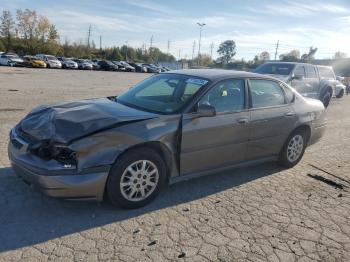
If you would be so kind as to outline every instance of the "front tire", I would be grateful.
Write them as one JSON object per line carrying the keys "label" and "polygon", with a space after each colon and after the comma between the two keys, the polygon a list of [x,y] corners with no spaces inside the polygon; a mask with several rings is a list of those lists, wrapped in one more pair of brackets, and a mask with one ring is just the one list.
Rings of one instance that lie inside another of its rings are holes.
{"label": "front tire", "polygon": [[166,179],[166,166],[161,156],[153,150],[148,148],[139,148],[128,152],[121,156],[112,167],[107,181],[106,192],[112,204],[118,206],[125,208],[136,208],[144,206],[154,200],[164,186]]}
{"label": "front tire", "polygon": [[280,165],[284,166],[285,167],[290,168],[294,166],[299,163],[299,162],[302,158],[306,148],[307,142],[307,137],[306,133],[302,130],[296,130],[289,136],[284,145],[280,153],[279,161]]}

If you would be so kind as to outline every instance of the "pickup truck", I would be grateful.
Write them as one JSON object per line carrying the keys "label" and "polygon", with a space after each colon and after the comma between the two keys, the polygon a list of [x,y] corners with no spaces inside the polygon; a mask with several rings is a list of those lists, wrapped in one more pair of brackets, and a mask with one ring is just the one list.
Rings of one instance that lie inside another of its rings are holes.
{"label": "pickup truck", "polygon": [[268,62],[261,65],[253,71],[256,73],[264,74],[272,76],[281,80],[292,86],[294,88],[302,95],[308,97],[318,99],[323,102],[323,103],[326,108],[329,104],[334,92],[336,84],[335,75],[333,71],[332,67],[320,66],[304,63],[288,62]]}

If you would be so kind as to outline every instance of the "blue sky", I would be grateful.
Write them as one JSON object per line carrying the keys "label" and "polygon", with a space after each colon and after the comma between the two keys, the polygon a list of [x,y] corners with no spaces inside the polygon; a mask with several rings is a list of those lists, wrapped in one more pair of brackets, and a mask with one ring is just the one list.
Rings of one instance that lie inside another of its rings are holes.
{"label": "blue sky", "polygon": [[0,10],[33,9],[48,17],[52,23],[56,24],[61,36],[61,40],[78,41],[86,42],[89,24],[92,24],[92,38],[98,45],[101,34],[104,46],[122,45],[127,41],[129,46],[140,47],[144,44],[148,47],[150,43],[150,39],[153,34],[153,45],[167,52],[167,42],[170,41],[170,52],[177,57],[187,58],[191,58],[193,42],[196,41],[196,53],[198,49],[199,28],[196,22],[207,23],[203,30],[201,53],[210,53],[210,46],[213,42],[213,57],[217,56],[216,51],[220,42],[229,39],[236,41],[237,49],[236,58],[252,59],[254,55],[266,50],[273,56],[277,39],[280,43],[279,54],[295,49],[306,53],[310,45],[318,47],[317,58],[330,58],[337,51],[342,51],[350,55],[350,0],[321,1],[283,0],[278,1],[268,0],[249,0],[243,1],[237,0],[220,0],[214,1],[206,0],[196,1],[182,0],[170,1],[148,0],[82,0],[78,1],[68,0],[55,1],[51,0],[0,0]]}

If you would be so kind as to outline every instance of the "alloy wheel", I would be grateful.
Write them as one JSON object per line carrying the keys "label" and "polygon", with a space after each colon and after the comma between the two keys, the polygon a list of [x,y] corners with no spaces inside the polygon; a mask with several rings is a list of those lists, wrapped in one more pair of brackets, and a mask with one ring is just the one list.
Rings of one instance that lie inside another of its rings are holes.
{"label": "alloy wheel", "polygon": [[289,142],[288,144],[287,151],[287,157],[288,161],[293,162],[297,161],[301,155],[303,151],[304,145],[304,140],[302,136],[303,135],[296,134],[298,135],[293,136]]}
{"label": "alloy wheel", "polygon": [[152,162],[148,160],[140,160],[134,162],[127,167],[124,171],[121,177],[120,182],[120,188],[122,196],[127,200],[136,202],[141,201],[149,197],[156,188],[159,180],[159,172],[157,166]]}

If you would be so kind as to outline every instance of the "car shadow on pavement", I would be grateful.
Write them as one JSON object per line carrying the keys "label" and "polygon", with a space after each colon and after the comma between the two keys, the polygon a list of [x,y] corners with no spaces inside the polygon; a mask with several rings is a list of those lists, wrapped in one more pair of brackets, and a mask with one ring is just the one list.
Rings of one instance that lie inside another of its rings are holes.
{"label": "car shadow on pavement", "polygon": [[126,210],[114,207],[107,203],[68,201],[46,197],[40,193],[33,190],[19,179],[13,176],[13,172],[10,167],[0,168],[0,252],[12,250],[33,245],[57,238],[136,217],[151,212],[185,203],[212,195],[213,201],[217,198],[214,194],[236,187],[257,179],[280,172],[282,169],[272,162],[252,167],[236,169],[178,183],[170,186],[161,193],[156,200],[147,206],[142,208],[131,210]]}

